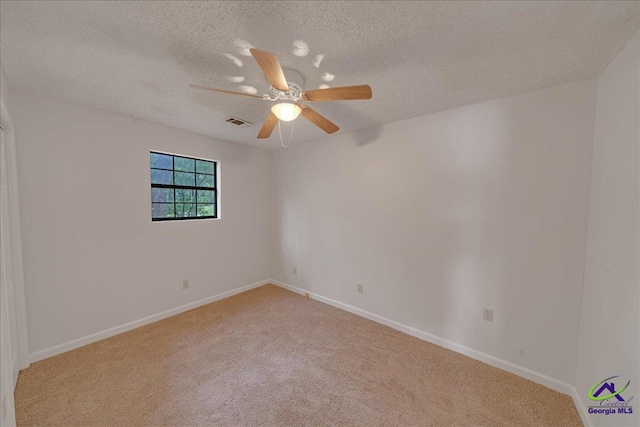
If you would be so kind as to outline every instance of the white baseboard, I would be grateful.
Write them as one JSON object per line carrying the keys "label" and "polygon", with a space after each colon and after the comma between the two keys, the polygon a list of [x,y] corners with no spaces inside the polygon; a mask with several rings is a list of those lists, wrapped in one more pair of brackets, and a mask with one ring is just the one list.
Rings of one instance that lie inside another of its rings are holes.
{"label": "white baseboard", "polygon": [[573,396],[574,386],[546,375],[507,361],[456,343],[434,335],[400,323],[341,302],[336,301],[331,299],[273,279],[268,282],[300,294],[308,293],[310,298],[314,299],[387,326],[423,340],[459,353],[540,384],[567,395]]}
{"label": "white baseboard", "polygon": [[577,410],[585,427],[593,427],[593,425],[590,418],[589,419],[588,411],[583,402],[580,398],[577,389],[574,387],[572,387],[571,395]]}
{"label": "white baseboard", "polygon": [[29,354],[30,364],[62,353],[116,335],[172,316],[222,299],[235,295],[260,286],[270,283],[270,280],[263,280],[206,298],[174,308],[134,321],[93,334],[44,349]]}

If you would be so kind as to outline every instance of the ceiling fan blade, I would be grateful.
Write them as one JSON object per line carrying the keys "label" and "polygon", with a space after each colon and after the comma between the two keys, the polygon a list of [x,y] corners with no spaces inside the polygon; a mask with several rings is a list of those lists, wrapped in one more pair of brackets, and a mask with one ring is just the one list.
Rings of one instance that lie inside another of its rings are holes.
{"label": "ceiling fan blade", "polygon": [[273,130],[278,122],[278,119],[272,111],[265,121],[257,137],[257,138],[262,139],[268,138],[271,134]]}
{"label": "ceiling fan blade", "polygon": [[297,103],[297,104],[302,110],[300,114],[305,118],[323,130],[327,133],[331,134],[339,130],[339,127],[317,112],[311,108],[305,105]]}
{"label": "ceiling fan blade", "polygon": [[230,91],[226,90],[212,88],[196,85],[191,84],[190,87],[196,89],[209,90],[209,91],[226,93],[230,94],[246,96],[251,97],[258,98],[262,99],[264,97],[257,95],[239,92]]}
{"label": "ceiling fan blade", "polygon": [[288,91],[289,89],[287,82],[277,57],[272,53],[252,48],[251,47],[250,52],[253,56],[264,73],[270,83],[275,88],[284,91]]}
{"label": "ceiling fan blade", "polygon": [[321,101],[344,100],[353,100],[372,99],[372,91],[369,85],[358,85],[356,86],[352,86],[331,88],[314,90],[305,92],[302,94],[302,98],[310,102]]}

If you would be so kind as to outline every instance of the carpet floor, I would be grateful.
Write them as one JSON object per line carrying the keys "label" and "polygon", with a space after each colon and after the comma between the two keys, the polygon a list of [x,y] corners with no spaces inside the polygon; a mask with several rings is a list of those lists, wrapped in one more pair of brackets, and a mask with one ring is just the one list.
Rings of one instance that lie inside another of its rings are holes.
{"label": "carpet floor", "polygon": [[581,420],[570,397],[514,375],[352,314],[271,285],[261,287],[74,350],[33,364],[19,375],[16,393],[16,413],[18,426],[43,425],[76,426],[240,426],[357,426],[582,426]]}

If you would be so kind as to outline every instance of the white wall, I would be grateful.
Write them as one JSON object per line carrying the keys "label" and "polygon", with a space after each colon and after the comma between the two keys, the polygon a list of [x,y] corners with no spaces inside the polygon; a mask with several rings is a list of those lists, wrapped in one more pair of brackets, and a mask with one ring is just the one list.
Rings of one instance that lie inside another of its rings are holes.
{"label": "white wall", "polygon": [[[267,278],[269,274],[269,182],[270,156],[268,152],[133,119],[12,90],[12,115],[16,128],[30,352],[35,352]],[[149,150],[157,150],[219,160],[221,176],[221,219],[167,222],[152,222],[150,207]],[[190,290],[182,290],[182,279],[190,279]]]}
{"label": "white wall", "polygon": [[[273,205],[271,270],[273,278],[413,327],[566,382],[573,385],[576,363],[595,107],[595,81],[570,84],[406,120],[379,127],[296,146],[273,153],[272,178]],[[483,306],[496,310],[493,324],[482,320]],[[364,294],[356,293],[356,283],[364,284]],[[299,274],[291,274],[295,265]]]}
{"label": "white wall", "polygon": [[640,329],[640,242],[640,53],[639,35],[637,34],[598,79],[595,129],[588,232],[576,388],[585,407],[596,404],[588,399],[588,392],[596,383],[618,374],[624,381],[631,380],[628,391],[621,395],[626,399],[633,396],[634,415],[591,415],[592,424],[606,426],[640,426],[640,351],[639,347]]}

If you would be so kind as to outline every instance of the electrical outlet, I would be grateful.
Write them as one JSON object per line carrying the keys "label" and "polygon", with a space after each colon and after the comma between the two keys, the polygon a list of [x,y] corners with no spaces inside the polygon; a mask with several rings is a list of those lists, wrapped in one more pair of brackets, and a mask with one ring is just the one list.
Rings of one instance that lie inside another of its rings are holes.
{"label": "electrical outlet", "polygon": [[242,269],[238,269],[237,272],[237,276],[239,277],[243,275],[243,271]]}
{"label": "electrical outlet", "polygon": [[484,308],[483,315],[483,320],[491,322],[493,322],[494,313],[493,309]]}
{"label": "electrical outlet", "polygon": [[183,280],[182,285],[182,289],[184,290],[189,288],[189,280]]}
{"label": "electrical outlet", "polygon": [[357,284],[357,292],[359,293],[363,293],[363,284]]}
{"label": "electrical outlet", "polygon": [[293,268],[293,274],[296,275],[297,275],[297,268],[295,265]]}

